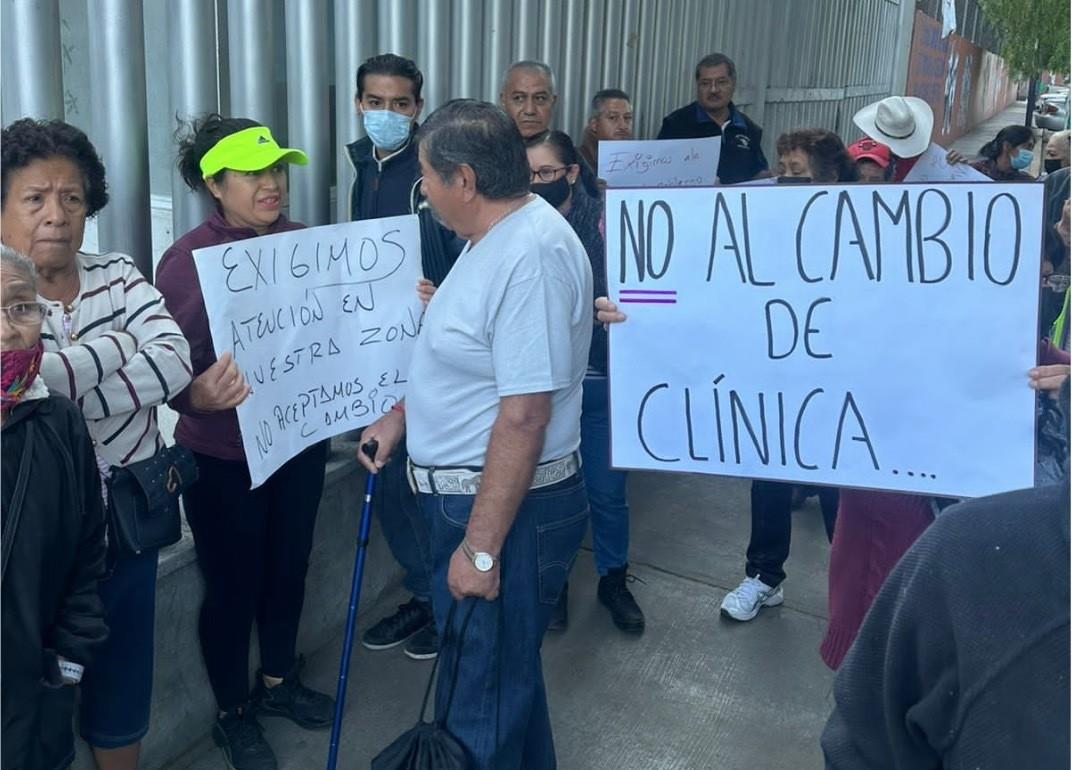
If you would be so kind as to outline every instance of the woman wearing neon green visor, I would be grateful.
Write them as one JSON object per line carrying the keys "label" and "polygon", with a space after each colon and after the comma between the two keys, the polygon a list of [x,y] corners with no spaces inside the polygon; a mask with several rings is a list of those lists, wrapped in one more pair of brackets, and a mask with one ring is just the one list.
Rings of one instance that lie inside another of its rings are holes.
{"label": "woman wearing neon green visor", "polygon": [[[252,491],[235,409],[251,391],[230,353],[215,355],[192,251],[201,248],[304,227],[280,214],[287,194],[287,163],[307,164],[304,152],[278,146],[268,128],[249,120],[211,115],[195,124],[179,150],[179,168],[190,188],[211,194],[217,207],[206,221],[180,238],[164,253],[157,270],[157,286],[190,343],[194,381],[169,402],[180,414],[175,436],[178,443],[192,450],[199,466],[199,479],[183,497],[206,587],[199,628],[203,656],[220,713],[213,735],[234,770],[276,768],[275,756],[262,734],[255,715],[283,716],[310,730],[332,724],[333,699],[302,685],[295,645],[304,596],[304,586],[328,450],[327,442],[318,443],[283,465],[263,485]],[[251,696],[248,682],[250,634],[256,620],[262,664]]]}

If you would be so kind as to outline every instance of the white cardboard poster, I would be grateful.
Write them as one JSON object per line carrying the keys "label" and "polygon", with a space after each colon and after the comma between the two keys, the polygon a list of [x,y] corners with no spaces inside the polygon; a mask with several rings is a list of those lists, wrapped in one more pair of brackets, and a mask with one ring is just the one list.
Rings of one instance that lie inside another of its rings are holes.
{"label": "white cardboard poster", "polygon": [[259,486],[281,465],[315,442],[372,423],[402,397],[412,348],[419,330],[423,310],[414,288],[422,270],[417,217],[401,216],[296,230],[196,250],[194,255],[217,357],[230,350],[253,392],[238,408],[238,418],[253,487]]}
{"label": "white cardboard poster", "polygon": [[729,187],[709,189],[607,190],[606,222],[609,293],[629,318],[610,329],[612,463],[615,467],[681,471],[958,496],[979,496],[1033,485],[1034,393],[1027,385],[1027,370],[1035,365],[1043,190],[1039,184],[982,184]]}
{"label": "white cardboard poster", "polygon": [[992,182],[990,178],[965,163],[950,164],[946,159],[947,151],[938,145],[932,143],[916,162],[905,177],[905,182]]}
{"label": "white cardboard poster", "polygon": [[693,139],[603,141],[599,143],[598,177],[606,182],[608,187],[686,187],[715,185],[721,147],[721,136]]}

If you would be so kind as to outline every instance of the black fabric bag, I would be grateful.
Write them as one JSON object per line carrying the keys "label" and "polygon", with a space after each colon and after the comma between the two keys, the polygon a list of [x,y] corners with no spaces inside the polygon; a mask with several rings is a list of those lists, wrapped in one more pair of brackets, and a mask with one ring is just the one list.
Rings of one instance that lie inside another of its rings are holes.
{"label": "black fabric bag", "polygon": [[145,550],[171,545],[181,538],[179,497],[197,478],[198,473],[195,459],[189,449],[176,445],[163,449],[150,459],[122,467],[113,466],[108,483],[108,514],[111,545],[121,554],[138,554]]}
{"label": "black fabric bag", "polygon": [[[371,761],[371,770],[470,770],[474,765],[466,749],[445,727],[458,678],[458,673],[465,635],[475,604],[475,599],[467,611],[457,639],[456,652],[454,657],[451,683],[445,711],[432,722],[425,721],[428,703],[433,686],[439,661],[437,657],[427,685],[417,724],[400,736]],[[457,605],[456,601],[449,611],[446,624],[447,634],[451,631]]]}

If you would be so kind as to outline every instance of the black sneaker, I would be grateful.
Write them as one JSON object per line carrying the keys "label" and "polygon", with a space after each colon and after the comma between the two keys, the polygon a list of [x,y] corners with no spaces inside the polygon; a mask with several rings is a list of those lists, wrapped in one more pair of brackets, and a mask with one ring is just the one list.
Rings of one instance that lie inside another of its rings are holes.
{"label": "black sneaker", "polygon": [[224,755],[227,766],[233,770],[276,770],[277,764],[273,751],[263,737],[262,729],[249,707],[236,707],[218,718],[213,730],[213,739]]}
{"label": "black sneaker", "polygon": [[430,623],[409,639],[404,648],[404,654],[408,657],[415,660],[427,660],[436,659],[438,652],[438,633],[434,623]]}
{"label": "black sneaker", "polygon": [[430,603],[420,601],[415,598],[400,606],[394,614],[383,619],[366,631],[362,638],[362,645],[369,649],[376,650],[389,649],[405,642],[426,627],[433,619]]}
{"label": "black sneaker", "polygon": [[627,574],[627,566],[612,570],[600,578],[598,589],[598,600],[609,609],[614,623],[619,629],[629,632],[638,632],[643,631],[645,624],[644,616],[628,587],[627,583],[642,581],[634,575]]}
{"label": "black sneaker", "polygon": [[283,682],[273,687],[266,686],[259,671],[256,686],[252,698],[252,702],[257,714],[263,716],[286,717],[304,729],[317,729],[331,726],[334,716],[335,700],[329,696],[306,687],[300,680],[299,671],[304,664],[304,659],[300,657],[292,672],[284,678]]}
{"label": "black sneaker", "polygon": [[568,582],[564,584],[559,598],[554,608],[552,609],[550,621],[548,627],[548,631],[559,632],[565,631],[568,626]]}

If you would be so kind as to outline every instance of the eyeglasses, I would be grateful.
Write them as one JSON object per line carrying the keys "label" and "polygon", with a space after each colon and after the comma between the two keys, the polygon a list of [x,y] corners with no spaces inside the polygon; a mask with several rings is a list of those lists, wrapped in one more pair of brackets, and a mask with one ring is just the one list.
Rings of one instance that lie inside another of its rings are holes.
{"label": "eyeglasses", "polygon": [[530,181],[535,181],[538,179],[545,183],[554,181],[558,172],[566,170],[568,166],[553,167],[545,166],[531,172]]}
{"label": "eyeglasses", "polygon": [[44,304],[37,302],[22,302],[0,308],[10,323],[21,326],[30,326],[42,323],[48,309]]}

